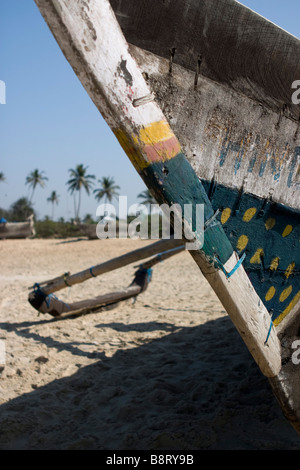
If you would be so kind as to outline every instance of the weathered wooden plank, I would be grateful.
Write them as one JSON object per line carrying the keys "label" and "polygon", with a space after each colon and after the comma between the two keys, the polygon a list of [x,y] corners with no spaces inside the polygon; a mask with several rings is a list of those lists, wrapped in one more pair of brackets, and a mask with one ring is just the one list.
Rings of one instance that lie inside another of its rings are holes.
{"label": "weathered wooden plank", "polygon": [[238,2],[234,0],[176,0],[159,2],[159,7],[157,0],[111,0],[111,4],[128,42],[169,60],[172,54],[172,61],[195,73],[200,64],[200,74],[232,89],[240,92],[276,111],[284,110],[284,114],[299,123],[300,109],[291,102],[292,83],[300,78],[300,43],[298,39]]}
{"label": "weathered wooden plank", "polygon": [[[300,260],[299,256],[300,178],[300,111],[299,102],[291,100],[300,75],[300,41],[236,2],[211,0],[163,2],[158,11],[155,2],[111,0],[127,40],[134,44],[131,49],[166,116],[180,141],[186,155],[206,188],[215,210],[220,209],[220,217],[226,233],[239,253],[247,253],[244,266],[260,297],[270,312],[281,340],[282,368],[279,375],[269,380],[286,416],[300,433],[299,362],[292,361],[299,335],[300,290],[299,279]],[[242,332],[247,330],[247,324],[240,325]],[[228,296],[228,290],[225,294],[225,303]]]}
{"label": "weathered wooden plank", "polygon": [[279,338],[281,342],[282,358],[282,368],[277,377],[271,378],[269,380],[275,394],[280,404],[285,415],[297,431],[300,434],[300,376],[299,372],[300,358],[300,343],[299,339],[300,319],[300,304],[298,303],[297,311],[295,311],[289,319],[289,323],[284,325],[284,327],[279,333]]}
{"label": "weathered wooden plank", "polygon": [[145,76],[150,87],[180,142],[187,158],[199,177],[204,181],[222,184],[232,189],[255,195],[300,210],[300,135],[298,131],[300,124],[263,105],[260,101],[255,101],[247,96],[225,86],[200,74],[197,79],[197,87],[194,86],[195,73],[173,63],[171,75],[169,71],[169,60],[159,57],[131,45],[131,51]]}
{"label": "weathered wooden plank", "polygon": [[[65,0],[35,0],[67,58],[98,108],[113,130],[135,167],[154,194],[159,204],[166,202],[169,206],[175,202],[181,205],[185,203],[204,204],[206,210],[205,219],[209,220],[214,213],[203,187],[182,152],[180,144],[160,108],[151,98],[150,90],[139,68],[133,59],[109,4],[106,0],[84,2]],[[216,255],[222,265],[232,264],[232,248],[224,232],[220,223],[215,223],[207,229],[203,248],[192,254],[206,276],[217,270],[217,283],[213,276],[210,283],[224,302],[221,291],[227,292],[226,308],[237,328],[242,318],[247,323],[248,299],[253,297],[255,291],[242,272],[242,265],[235,274],[237,284],[241,284],[237,294],[234,285],[216,266]],[[259,310],[253,311],[256,319],[248,325],[251,331],[243,337],[249,349],[264,374],[268,376],[277,376],[281,367],[280,344],[273,328],[267,346],[261,342],[261,337],[267,337],[269,313],[263,307]],[[192,221],[185,221],[190,230],[187,239],[199,239],[201,234],[193,231]],[[219,283],[224,286],[221,290]]]}
{"label": "weathered wooden plank", "polygon": [[162,252],[168,250],[182,246],[182,240],[174,239],[167,239],[165,240],[160,240],[152,244],[143,247],[109,260],[105,262],[88,268],[74,274],[66,273],[66,275],[60,276],[49,281],[48,280],[45,286],[45,282],[42,282],[38,285],[42,286],[43,293],[47,295],[51,293],[56,292],[67,287],[70,287],[83,282],[89,279],[120,268]]}
{"label": "weathered wooden plank", "polygon": [[[153,266],[179,253],[185,249],[184,245],[179,245],[158,255],[139,265],[138,269],[132,282],[128,287],[119,291],[104,294],[95,298],[69,303],[64,302],[51,294],[47,295],[45,291],[46,286],[42,287],[39,283],[35,286],[33,291],[29,295],[29,302],[35,309],[41,313],[47,313],[55,317],[61,317],[65,314],[72,315],[82,313],[87,313],[104,306],[115,304],[118,302],[126,300],[130,298],[136,297],[141,293],[145,291],[151,279]],[[128,261],[129,257],[121,259]],[[130,254],[131,258],[134,252]]]}
{"label": "weathered wooden plank", "polygon": [[299,249],[300,229],[300,184],[296,181],[299,174],[300,146],[300,135],[295,137],[296,124],[283,117],[280,126],[275,127],[279,116],[273,111],[263,111],[260,104],[200,75],[197,88],[194,87],[194,74],[173,63],[171,75],[168,61],[131,45],[131,51],[141,68],[151,88],[183,146],[184,152],[204,186],[215,211],[220,210],[219,218],[232,244],[239,253],[247,255],[244,266],[256,291],[272,316],[276,327],[288,315],[299,297],[300,287],[300,253]]}
{"label": "weathered wooden plank", "polygon": [[[208,281],[213,288],[229,315],[232,319],[239,333],[247,345],[252,356],[257,358],[257,363],[263,371],[265,367],[263,356],[261,353],[263,348],[267,351],[270,346],[266,333],[271,326],[269,315],[265,315],[265,308],[260,298],[254,289],[244,269],[239,269],[237,274],[232,276],[225,283],[225,275],[221,270],[212,272],[206,272],[206,277]],[[238,262],[238,257],[235,252],[224,267],[229,274]],[[199,255],[197,252],[191,252],[196,262],[201,265],[201,260],[198,259]],[[274,326],[272,324],[272,332],[276,335]]]}
{"label": "weathered wooden plank", "polygon": [[115,304],[118,302],[123,301],[136,296],[140,294],[141,290],[140,286],[136,285],[125,288],[122,290],[102,295],[91,299],[87,299],[71,303],[67,303],[57,298],[50,295],[46,297],[44,297],[43,293],[31,292],[29,296],[29,302],[40,313],[52,315],[53,317],[60,318],[69,315],[81,314],[94,311],[108,305]]}

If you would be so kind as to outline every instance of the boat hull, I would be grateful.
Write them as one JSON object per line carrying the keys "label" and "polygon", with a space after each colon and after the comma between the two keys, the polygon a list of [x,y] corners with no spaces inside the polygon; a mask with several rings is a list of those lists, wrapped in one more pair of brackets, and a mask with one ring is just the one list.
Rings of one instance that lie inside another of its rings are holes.
{"label": "boat hull", "polygon": [[[299,71],[299,41],[234,1],[221,2],[213,0],[166,1],[159,10],[155,1],[135,2],[111,1],[123,31],[124,37],[107,0],[91,0],[88,4],[79,2],[35,0],[71,65],[138,172],[159,203],[205,205],[205,229],[203,246],[190,253],[223,304],[261,370],[274,383],[278,399],[288,408],[292,403],[293,423],[300,421],[300,410],[295,396],[300,391],[292,375],[283,373],[281,339],[288,328],[277,329],[287,321],[294,332],[299,296],[299,261],[297,257],[299,238],[299,110],[291,100],[291,87]],[[193,225],[193,221],[181,218],[182,223],[187,222],[190,238],[199,241],[200,234]],[[282,50],[287,60],[282,68]]]}
{"label": "boat hull", "polygon": [[261,104],[228,90],[206,78],[199,77],[196,90],[193,83],[193,74],[174,63],[170,74],[168,61],[131,45],[131,51],[146,76],[152,90],[181,142],[186,156],[205,189],[214,211],[233,247],[240,255],[247,254],[243,265],[260,298],[272,316],[274,323],[277,327],[292,310],[300,299],[300,281],[299,277],[300,255],[299,245],[300,233],[300,185],[296,180],[300,150],[300,135],[295,139],[296,124],[287,118],[282,117],[281,126],[277,129],[278,114],[267,108],[263,116]]}
{"label": "boat hull", "polygon": [[11,223],[13,222],[0,223],[0,239],[20,239],[32,237],[35,233],[34,226],[32,219],[24,222],[19,222]]}

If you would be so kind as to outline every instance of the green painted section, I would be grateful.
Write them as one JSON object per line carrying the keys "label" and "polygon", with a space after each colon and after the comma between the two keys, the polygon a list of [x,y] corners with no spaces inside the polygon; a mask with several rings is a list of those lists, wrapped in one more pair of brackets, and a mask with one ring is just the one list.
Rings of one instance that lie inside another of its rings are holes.
{"label": "green painted section", "polygon": [[[180,153],[175,157],[163,163],[154,163],[142,171],[141,175],[149,188],[155,197],[159,205],[165,203],[169,206],[177,202],[180,206],[184,214],[184,204],[191,204],[193,209],[192,216],[192,222],[193,230],[195,230],[196,214],[195,209],[197,204],[204,204],[204,218],[205,222],[209,221],[214,215],[214,211],[204,188],[184,154]],[[204,243],[201,249],[210,260],[213,263],[217,257],[223,265],[229,259],[233,252],[232,247],[219,221],[213,220],[212,224],[206,227],[204,235]]]}
{"label": "green painted section", "polygon": [[[300,234],[300,212],[280,204],[238,191],[214,182],[200,181],[193,169],[183,154],[178,154],[175,158],[163,163],[154,163],[142,171],[141,175],[160,205],[164,203],[171,205],[178,202],[184,213],[184,204],[191,204],[194,209],[197,204],[205,204],[205,221],[214,220],[205,229],[202,251],[217,267],[216,258],[224,265],[235,250],[241,258],[245,252],[246,257],[242,263],[251,282],[259,296],[274,320],[282,313],[299,294],[300,290],[300,252],[299,248]],[[193,211],[192,220],[194,230],[195,213]]]}
{"label": "green painted section", "polygon": [[300,212],[269,200],[264,200],[253,195],[239,192],[225,186],[211,182],[201,181],[204,187],[215,211],[219,210],[218,219],[223,221],[223,228],[233,247],[241,257],[245,253],[247,253],[243,265],[255,289],[268,310],[273,315],[273,319],[277,318],[288,306],[300,289]]}

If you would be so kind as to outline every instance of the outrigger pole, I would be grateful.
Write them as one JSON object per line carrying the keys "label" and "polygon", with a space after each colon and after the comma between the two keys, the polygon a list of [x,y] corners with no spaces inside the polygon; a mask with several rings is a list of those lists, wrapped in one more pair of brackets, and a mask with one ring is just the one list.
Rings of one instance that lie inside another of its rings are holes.
{"label": "outrigger pole", "polygon": [[[135,250],[97,265],[88,268],[72,275],[68,272],[55,278],[39,283],[39,285],[45,295],[47,295],[60,290],[83,282],[92,278],[122,267],[139,261],[139,260],[176,248],[184,248],[182,240],[172,238],[170,239],[166,239],[160,240],[154,243]],[[32,285],[30,289],[35,288]]]}
{"label": "outrigger pole", "polygon": [[[182,240],[171,239],[169,240],[161,240],[155,243],[128,253],[98,265],[74,274],[66,273],[53,279],[37,283],[30,287],[31,291],[28,299],[31,305],[39,312],[45,314],[49,314],[55,317],[63,317],[71,315],[87,313],[94,311],[102,307],[115,304],[120,301],[135,297],[146,290],[151,278],[153,266],[179,253],[185,249]],[[64,288],[72,286],[103,274],[123,267],[127,265],[148,257],[155,254],[156,256],[138,266],[134,279],[128,287],[119,291],[113,292],[89,299],[72,303],[65,302],[57,298],[53,293]],[[161,252],[162,248],[166,250]]]}

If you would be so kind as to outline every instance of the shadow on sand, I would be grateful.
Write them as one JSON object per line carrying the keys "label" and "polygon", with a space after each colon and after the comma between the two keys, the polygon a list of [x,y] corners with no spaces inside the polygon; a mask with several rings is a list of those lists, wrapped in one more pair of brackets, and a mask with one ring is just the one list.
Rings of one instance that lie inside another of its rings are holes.
{"label": "shadow on sand", "polygon": [[63,244],[75,243],[78,242],[82,241],[86,241],[90,240],[88,238],[83,236],[83,237],[74,238],[61,241],[58,241],[57,243],[58,245]]}
{"label": "shadow on sand", "polygon": [[[283,416],[266,378],[262,376],[228,317],[224,317],[195,327],[186,327],[175,331],[170,324],[152,322],[132,325],[133,329],[166,330],[168,335],[132,349],[120,350],[111,358],[106,357],[102,351],[95,350],[95,364],[80,368],[73,376],[56,380],[38,389],[14,399],[0,407],[0,449],[48,449],[163,450],[274,449],[281,450],[300,449],[300,438]],[[34,339],[43,342],[49,347],[62,348],[67,346],[38,335]],[[127,331],[130,327],[117,323],[97,325]],[[67,345],[73,354],[86,354],[78,344]],[[23,336],[32,334],[22,325],[22,330],[15,326],[17,333]]]}

